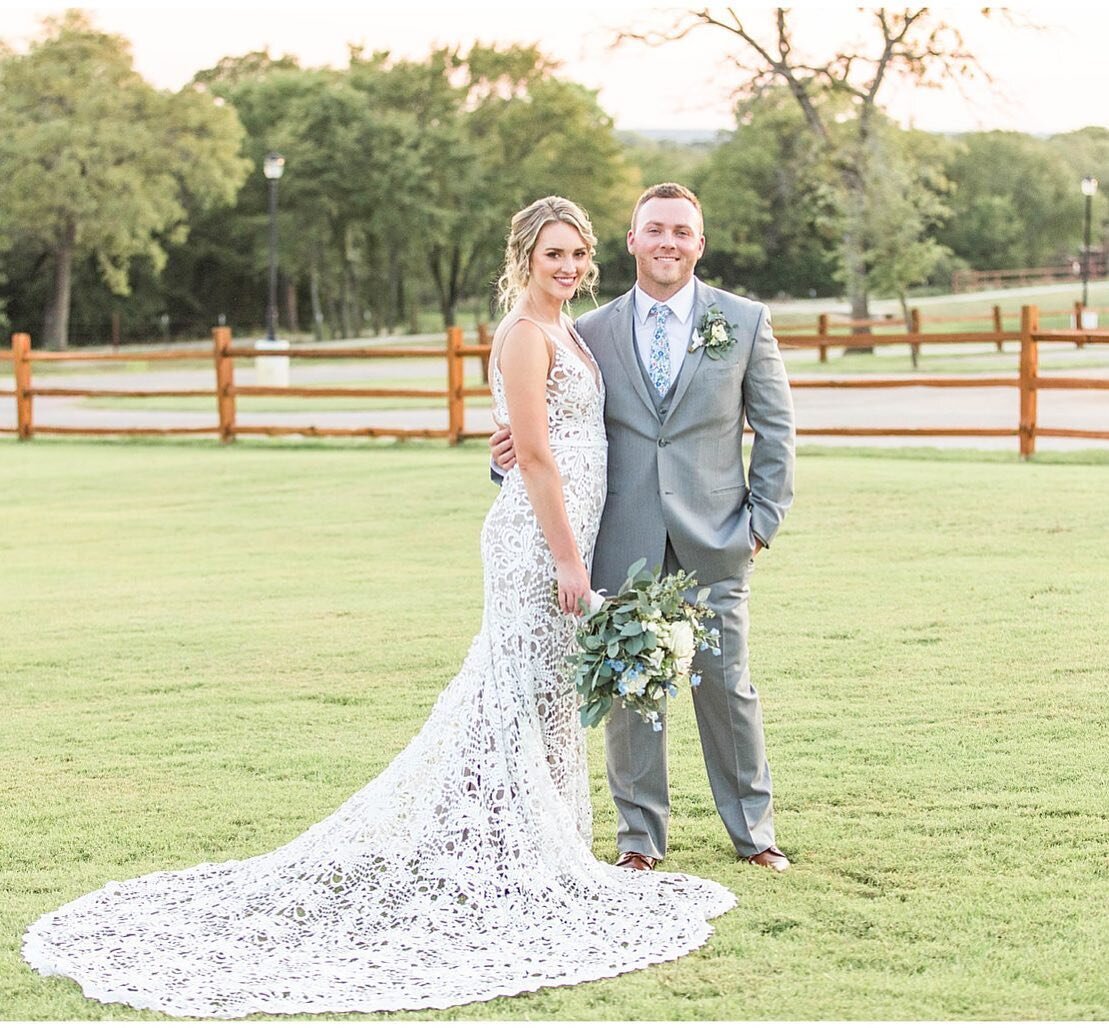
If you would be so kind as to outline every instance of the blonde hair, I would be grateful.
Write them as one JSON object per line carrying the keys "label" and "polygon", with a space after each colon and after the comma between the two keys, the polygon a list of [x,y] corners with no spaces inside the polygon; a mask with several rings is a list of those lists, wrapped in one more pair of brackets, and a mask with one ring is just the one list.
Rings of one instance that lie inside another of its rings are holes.
{"label": "blonde hair", "polygon": [[506,312],[514,305],[526,288],[530,277],[530,260],[542,228],[549,223],[559,221],[570,225],[580,233],[589,250],[589,266],[579,286],[579,291],[584,290],[592,297],[599,277],[599,270],[593,260],[597,241],[588,215],[581,207],[569,200],[558,196],[549,196],[533,202],[513,216],[507,238],[503,271],[497,283],[498,302]]}

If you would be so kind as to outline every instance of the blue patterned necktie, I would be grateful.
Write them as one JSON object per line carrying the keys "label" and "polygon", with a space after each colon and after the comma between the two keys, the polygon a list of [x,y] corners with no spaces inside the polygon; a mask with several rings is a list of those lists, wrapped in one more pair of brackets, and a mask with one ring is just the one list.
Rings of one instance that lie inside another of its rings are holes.
{"label": "blue patterned necktie", "polygon": [[648,313],[655,316],[655,328],[650,351],[648,367],[648,375],[660,396],[665,396],[671,385],[671,375],[670,344],[665,322],[671,313],[669,306],[655,303]]}

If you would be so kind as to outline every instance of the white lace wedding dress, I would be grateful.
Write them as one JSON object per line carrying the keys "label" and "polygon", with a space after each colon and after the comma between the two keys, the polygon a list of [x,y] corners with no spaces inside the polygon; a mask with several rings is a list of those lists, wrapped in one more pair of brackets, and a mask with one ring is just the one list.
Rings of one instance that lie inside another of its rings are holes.
{"label": "white lace wedding dress", "polygon": [[[552,601],[553,564],[518,471],[510,471],[482,527],[485,616],[459,673],[441,694],[422,730],[383,772],[327,818],[281,848],[254,858],[155,873],[105,887],[42,917],[25,933],[23,957],[38,972],[72,977],[90,998],[185,1016],[228,1018],[255,1013],[365,1012],[443,1007],[611,976],[685,954],[701,945],[712,932],[707,920],[733,906],[733,894],[717,884],[680,875],[617,869],[593,858],[584,737],[566,667],[575,624]],[[551,449],[562,473],[567,512],[582,551],[589,561],[604,499],[607,470],[600,372],[552,336],[556,353],[547,387]],[[500,417],[507,417],[502,380],[494,367],[491,384]]]}

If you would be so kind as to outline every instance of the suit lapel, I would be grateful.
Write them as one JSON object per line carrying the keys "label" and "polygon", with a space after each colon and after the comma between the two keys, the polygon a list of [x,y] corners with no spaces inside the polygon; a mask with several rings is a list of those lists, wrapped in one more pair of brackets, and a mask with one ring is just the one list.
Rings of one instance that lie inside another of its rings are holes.
{"label": "suit lapel", "polygon": [[658,419],[658,410],[649,393],[635,353],[634,318],[634,290],[617,301],[617,306],[609,320],[610,343],[620,359],[624,371],[634,390],[653,415]]}
{"label": "suit lapel", "polygon": [[[704,357],[705,347],[701,346],[693,353],[687,353],[684,357],[667,416],[668,421],[675,409],[688,389]],[[694,332],[710,304],[710,299],[705,288],[699,279],[695,279],[695,290],[692,314],[692,324]]]}

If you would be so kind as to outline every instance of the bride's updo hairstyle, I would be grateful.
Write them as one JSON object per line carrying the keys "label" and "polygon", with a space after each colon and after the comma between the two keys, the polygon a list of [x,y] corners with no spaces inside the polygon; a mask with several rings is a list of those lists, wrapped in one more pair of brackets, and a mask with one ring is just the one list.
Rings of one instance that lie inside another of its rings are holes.
{"label": "bride's updo hairstyle", "polygon": [[580,233],[588,248],[590,260],[588,269],[579,286],[579,291],[586,291],[593,298],[600,272],[593,260],[597,241],[588,216],[583,209],[571,201],[558,196],[549,196],[533,202],[513,216],[507,241],[503,271],[497,283],[498,301],[503,310],[507,311],[514,305],[526,288],[530,277],[530,259],[541,230],[548,223],[559,221],[569,224]]}

